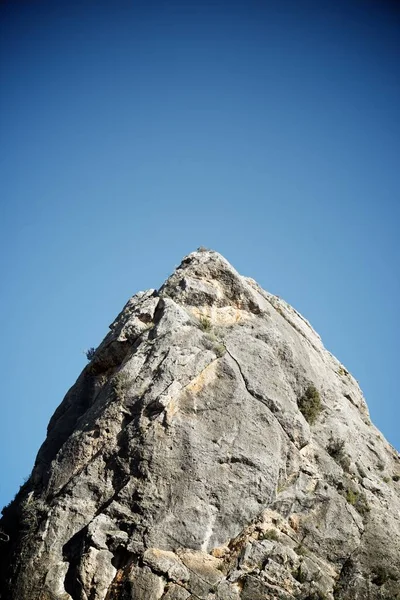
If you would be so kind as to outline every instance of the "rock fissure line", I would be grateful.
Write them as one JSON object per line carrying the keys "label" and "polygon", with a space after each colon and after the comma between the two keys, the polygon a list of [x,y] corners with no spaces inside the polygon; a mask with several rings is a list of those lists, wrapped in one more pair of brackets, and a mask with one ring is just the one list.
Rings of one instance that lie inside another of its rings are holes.
{"label": "rock fissure line", "polygon": [[204,578],[201,576],[199,574],[186,564],[183,558],[181,558],[181,560],[184,565],[188,570],[189,571],[204,583],[211,588],[211,592],[212,594],[214,590],[213,588],[217,589],[216,588],[216,585],[218,584],[212,584]]}
{"label": "rock fissure line", "polygon": [[273,408],[275,405],[274,400],[267,398],[267,399],[262,396],[250,388],[247,379],[244,375],[239,362],[233,355],[225,345],[227,354],[230,356],[237,366],[240,372],[241,378],[248,393],[256,400],[260,402],[266,406],[269,410],[271,414],[275,419],[285,436],[292,442],[294,442],[292,438],[281,423],[276,413],[271,406],[271,404]]}
{"label": "rock fissure line", "polygon": [[[179,587],[180,587],[186,591],[192,596],[198,600],[205,600],[198,596],[192,591],[187,587],[175,579],[171,578],[167,572],[160,570],[155,569],[155,568],[147,563],[146,562],[146,566],[151,570],[151,572],[165,580],[166,580],[167,584],[171,583]],[[200,577],[196,572],[191,569],[182,561],[186,568],[197,577],[209,586],[210,583]],[[162,600],[167,592],[163,591],[163,595],[160,600]]]}
{"label": "rock fissure line", "polygon": [[360,538],[362,536],[365,530],[365,528],[360,528],[360,527],[351,511],[348,506],[348,505],[347,501],[345,505],[347,511],[350,515],[360,534]]}
{"label": "rock fissure line", "polygon": [[250,388],[247,380],[243,373],[241,366],[239,362],[232,354],[225,344],[226,352],[230,356],[237,366],[239,370],[241,377],[247,391],[252,397],[266,406],[270,410],[272,414],[274,414],[270,407],[268,403],[269,402],[273,404],[273,401],[265,398]]}
{"label": "rock fissure line", "polygon": [[75,473],[71,477],[58,491],[52,494],[47,497],[49,502],[51,502],[61,496],[67,489],[70,483],[71,483],[84,472],[87,467],[102,454],[103,446]]}

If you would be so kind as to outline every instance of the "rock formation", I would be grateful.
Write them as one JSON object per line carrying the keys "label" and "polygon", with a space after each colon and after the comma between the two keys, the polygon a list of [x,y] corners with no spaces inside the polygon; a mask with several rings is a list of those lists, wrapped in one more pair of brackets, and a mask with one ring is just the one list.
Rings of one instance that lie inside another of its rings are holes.
{"label": "rock formation", "polygon": [[253,279],[241,276],[219,253],[201,249],[187,256],[159,291],[140,292],[128,301],[89,363],[50,420],[47,437],[38,454],[31,477],[3,513],[1,541],[1,600],[375,600],[400,598],[400,457],[372,424],[359,385],[343,365],[326,350],[310,324],[285,301],[262,290]]}

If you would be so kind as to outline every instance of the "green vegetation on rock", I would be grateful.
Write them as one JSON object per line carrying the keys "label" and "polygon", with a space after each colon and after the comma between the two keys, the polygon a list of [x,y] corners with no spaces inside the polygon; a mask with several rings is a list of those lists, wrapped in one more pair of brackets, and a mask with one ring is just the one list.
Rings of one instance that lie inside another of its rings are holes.
{"label": "green vegetation on rock", "polygon": [[317,419],[322,410],[322,406],[320,398],[320,394],[314,385],[309,385],[306,389],[304,393],[298,400],[298,406],[301,412],[309,424],[312,425],[316,422]]}

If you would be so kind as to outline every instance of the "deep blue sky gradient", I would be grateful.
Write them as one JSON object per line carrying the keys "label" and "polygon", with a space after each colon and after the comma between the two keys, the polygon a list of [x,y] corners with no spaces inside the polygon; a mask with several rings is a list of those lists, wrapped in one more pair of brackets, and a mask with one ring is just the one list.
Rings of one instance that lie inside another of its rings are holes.
{"label": "deep blue sky gradient", "polygon": [[4,2],[1,8],[1,94],[0,98],[1,156],[1,322],[2,409],[0,505],[9,501],[31,469],[51,415],[86,363],[84,349],[99,344],[109,325],[129,297],[138,290],[160,286],[182,257],[202,244],[222,252],[241,273],[254,277],[264,288],[283,297],[312,322],[327,347],[353,372],[365,393],[373,420],[393,445],[400,449],[398,380],[399,298],[400,15],[395,3],[380,1],[211,1],[189,2]]}

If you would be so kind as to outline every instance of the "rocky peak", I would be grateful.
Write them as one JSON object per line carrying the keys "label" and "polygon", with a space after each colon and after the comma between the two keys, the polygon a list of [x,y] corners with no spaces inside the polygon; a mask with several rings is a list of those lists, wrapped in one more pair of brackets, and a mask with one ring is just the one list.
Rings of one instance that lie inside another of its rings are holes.
{"label": "rocky peak", "polygon": [[78,379],[52,417],[31,476],[10,505],[3,510],[1,600],[260,600],[264,599],[307,600],[400,599],[400,457],[370,422],[367,406],[357,383],[342,364],[327,351],[309,323],[285,301],[262,290],[254,280],[240,275],[219,253],[202,249],[188,255],[158,291],[139,292],[128,301]]}
{"label": "rocky peak", "polygon": [[216,252],[208,250],[199,250],[185,257],[180,265],[161,288],[160,293],[170,297],[187,307],[193,307],[198,310],[202,307],[209,307],[209,309],[220,309],[230,307],[239,311],[249,311],[258,314],[261,310],[260,305],[264,305],[262,298],[236,270],[230,265],[226,259]]}

